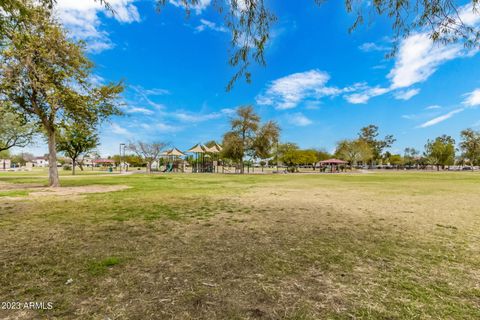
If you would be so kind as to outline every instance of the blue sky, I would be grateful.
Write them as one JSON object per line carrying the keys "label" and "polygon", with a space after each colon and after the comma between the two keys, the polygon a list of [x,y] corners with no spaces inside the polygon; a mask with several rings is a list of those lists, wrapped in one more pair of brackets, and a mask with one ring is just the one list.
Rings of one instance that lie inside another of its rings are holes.
{"label": "blue sky", "polygon": [[[266,49],[267,67],[253,66],[253,84],[239,81],[231,92],[226,93],[225,88],[234,71],[227,63],[231,37],[209,0],[205,0],[186,18],[184,9],[174,0],[160,13],[156,12],[154,1],[110,0],[117,13],[114,17],[92,0],[58,0],[58,15],[73,38],[87,41],[90,57],[96,64],[94,81],[102,82],[124,80],[127,88],[123,96],[125,117],[116,117],[102,127],[101,155],[117,153],[119,143],[131,140],[166,141],[184,151],[196,143],[214,139],[219,140],[228,127],[228,121],[233,109],[240,105],[253,104],[264,120],[277,120],[282,129],[282,140],[296,142],[302,147],[324,148],[331,152],[339,139],[355,137],[360,127],[370,124],[378,124],[382,135],[393,134],[398,139],[391,151],[400,152],[407,146],[422,149],[426,140],[445,133],[458,138],[460,130],[469,127],[480,129],[480,55],[459,45],[436,46],[420,31],[401,41],[398,54],[393,59],[384,59],[392,44],[389,20],[378,19],[349,34],[348,29],[355,18],[346,14],[342,1],[330,1],[318,8],[311,0],[298,5],[293,1],[267,1],[279,20],[272,27],[272,39]],[[463,19],[472,25],[480,23],[480,18],[465,7]],[[40,142],[32,150],[37,153],[45,151],[44,143]]]}

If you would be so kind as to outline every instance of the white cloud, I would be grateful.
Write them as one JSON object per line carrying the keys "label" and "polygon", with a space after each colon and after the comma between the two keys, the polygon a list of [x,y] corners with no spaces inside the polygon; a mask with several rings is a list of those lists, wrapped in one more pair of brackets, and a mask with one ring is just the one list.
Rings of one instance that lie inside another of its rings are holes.
{"label": "white cloud", "polygon": [[[189,5],[189,9],[195,11],[195,12],[197,15],[201,14],[203,10],[204,10],[211,4],[211,0],[198,0],[198,2],[196,5],[190,6]],[[185,8],[185,5],[183,1],[181,0],[169,0],[170,4],[175,5],[173,6]]]}
{"label": "white cloud", "polygon": [[446,114],[432,119],[424,123],[419,126],[420,128],[424,128],[432,126],[444,121],[450,118],[456,114],[461,112],[465,109],[459,108],[461,109],[456,109]]}
{"label": "white cloud", "polygon": [[349,102],[353,104],[365,104],[373,97],[379,96],[384,94],[390,91],[388,88],[383,88],[378,86],[376,87],[369,87],[367,86],[364,88],[359,92],[351,94],[345,95],[344,98]]}
{"label": "white cloud", "polygon": [[438,105],[432,105],[425,108],[427,110],[441,109],[442,107]]}
{"label": "white cloud", "polygon": [[150,115],[154,114],[154,111],[145,108],[139,107],[130,107],[132,108],[128,108],[125,112],[129,114],[139,114]]}
{"label": "white cloud", "polygon": [[179,120],[183,122],[195,123],[218,119],[226,115],[230,115],[236,111],[232,109],[224,108],[226,109],[222,109],[218,112],[214,112],[206,114],[197,114],[189,112],[177,111],[170,114],[169,113],[170,116]]}
{"label": "white cloud", "polygon": [[391,85],[392,89],[405,88],[425,81],[437,70],[438,66],[449,60],[456,58],[462,55],[463,51],[461,45],[450,45],[434,44],[427,33],[418,33],[409,36],[401,42],[395,65],[388,75],[388,77],[391,81]]}
{"label": "white cloud", "polygon": [[173,133],[182,130],[182,128],[164,123],[157,123],[155,126],[155,130],[156,128],[158,132],[165,133]]}
{"label": "white cloud", "polygon": [[474,26],[478,24],[480,24],[480,15],[478,12],[478,8],[476,9],[475,10],[471,2],[461,8],[459,11],[459,16],[461,21],[465,24],[469,26]]}
{"label": "white cloud", "polygon": [[171,93],[168,90],[160,88],[152,88],[148,89],[143,87],[139,85],[131,85],[130,87],[139,94],[143,96],[151,96],[166,95]]}
{"label": "white cloud", "polygon": [[480,88],[464,95],[466,96],[465,100],[463,102],[464,105],[468,107],[473,107],[480,106]]}
{"label": "white cloud", "polygon": [[301,73],[297,73],[286,76],[273,81],[269,84],[264,92],[256,97],[257,104],[262,105],[269,105],[273,106],[277,109],[289,109],[297,107],[300,103],[309,99],[315,100],[327,96],[333,96],[339,94],[342,90],[332,87],[327,87],[326,84],[330,77],[326,72],[315,70],[311,70]]}
{"label": "white cloud", "polygon": [[[388,76],[392,83],[391,85],[392,89],[405,88],[418,83],[426,81],[437,69],[440,65],[450,60],[460,57],[466,57],[475,55],[479,49],[465,49],[461,43],[450,44],[434,43],[427,32],[420,32],[412,35],[401,41],[396,60],[395,66],[391,71]],[[476,9],[475,11],[472,2],[461,7],[458,11],[459,18],[454,18],[448,22],[452,24],[453,28],[457,28],[462,23],[472,27],[480,24],[480,15]],[[452,26],[444,25],[445,30]]]}
{"label": "white cloud", "polygon": [[359,48],[360,50],[365,52],[380,51],[386,51],[390,50],[390,47],[382,45],[379,45],[375,43],[371,42],[366,42],[359,46]]}
{"label": "white cloud", "polygon": [[400,100],[405,100],[405,101],[410,99],[414,96],[418,94],[420,91],[420,89],[412,89],[408,90],[403,90],[399,91],[394,94],[395,98],[395,99]]}
{"label": "white cloud", "polygon": [[122,23],[140,22],[140,17],[137,8],[133,3],[136,0],[109,0],[108,2],[115,13],[113,14],[104,7],[99,1],[89,0],[58,0],[55,8],[56,14],[62,23],[67,29],[72,37],[76,40],[84,40],[87,44],[87,48],[90,52],[97,53],[112,48],[114,45],[109,38],[106,31],[100,30],[101,22],[99,15],[101,13]]}
{"label": "white cloud", "polygon": [[209,21],[205,19],[200,19],[200,23],[202,23],[194,29],[198,32],[206,31],[204,30],[208,29],[219,32],[228,32],[230,31],[226,28],[222,26],[220,26],[213,22]]}
{"label": "white cloud", "polygon": [[128,130],[122,127],[116,123],[112,123],[111,126],[111,131],[115,134],[117,134],[125,136],[130,136],[131,134]]}
{"label": "white cloud", "polygon": [[312,122],[312,121],[304,115],[301,113],[296,113],[294,114],[288,115],[288,122],[293,125],[298,126],[307,126],[313,123]]}

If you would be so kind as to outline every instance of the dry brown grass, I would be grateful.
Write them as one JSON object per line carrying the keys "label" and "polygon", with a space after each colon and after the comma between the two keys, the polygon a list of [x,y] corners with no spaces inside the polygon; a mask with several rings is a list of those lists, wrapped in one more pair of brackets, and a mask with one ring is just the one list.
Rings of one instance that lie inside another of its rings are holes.
{"label": "dry brown grass", "polygon": [[85,178],[84,184],[130,185],[131,189],[110,193],[88,195],[70,202],[68,197],[42,197],[12,201],[0,196],[0,217],[1,301],[54,301],[54,309],[50,311],[10,311],[0,315],[12,319],[52,318],[63,319],[363,319],[474,319],[480,317],[480,262],[479,253],[480,201],[477,175],[413,175],[392,174],[360,176],[284,176],[280,177],[198,176]]}

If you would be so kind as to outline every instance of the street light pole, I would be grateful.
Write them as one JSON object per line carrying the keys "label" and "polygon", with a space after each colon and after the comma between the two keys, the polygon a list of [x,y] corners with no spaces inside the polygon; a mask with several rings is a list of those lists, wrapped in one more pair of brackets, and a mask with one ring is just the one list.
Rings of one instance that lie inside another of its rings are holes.
{"label": "street light pole", "polygon": [[119,157],[119,161],[120,163],[119,162],[120,173],[122,173],[122,162],[123,158],[122,153],[122,148],[123,146],[123,151],[125,154],[125,143],[120,143]]}

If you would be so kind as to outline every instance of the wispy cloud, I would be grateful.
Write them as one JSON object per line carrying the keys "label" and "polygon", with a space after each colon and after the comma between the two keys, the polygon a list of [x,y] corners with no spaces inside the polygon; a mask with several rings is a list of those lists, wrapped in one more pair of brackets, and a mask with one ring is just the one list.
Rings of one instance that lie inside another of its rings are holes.
{"label": "wispy cloud", "polygon": [[356,104],[365,104],[373,97],[379,96],[389,92],[389,88],[383,88],[378,86],[373,88],[366,86],[367,87],[361,89],[360,92],[358,92],[346,95],[344,97],[349,103]]}
{"label": "wispy cloud", "polygon": [[133,104],[143,103],[148,105],[154,108],[158,111],[162,111],[166,108],[164,104],[153,101],[152,99],[157,96],[161,96],[171,94],[168,90],[160,88],[145,88],[141,86],[137,85],[132,85],[128,86],[133,90]]}
{"label": "wispy cloud", "polygon": [[325,86],[330,78],[330,76],[326,72],[314,69],[306,72],[292,74],[273,81],[269,84],[264,92],[256,97],[257,104],[262,105],[269,105],[281,110],[294,108],[304,101],[320,99],[321,97],[338,95],[341,91],[338,88]]}
{"label": "wispy cloud", "polygon": [[126,136],[130,136],[131,134],[126,128],[122,127],[118,124],[116,123],[112,123],[111,126],[111,132],[115,134]]}
{"label": "wispy cloud", "polygon": [[156,131],[157,131],[161,133],[174,133],[182,130],[183,128],[179,126],[171,125],[166,123],[160,122],[159,122],[154,125],[155,132]]}
{"label": "wispy cloud", "polygon": [[166,95],[170,94],[169,90],[168,90],[161,88],[145,88],[139,85],[130,85],[131,88],[136,92],[142,95],[143,96],[153,96]]}
{"label": "wispy cloud", "polygon": [[125,113],[132,114],[136,114],[151,115],[155,113],[154,111],[141,107],[130,107],[125,110]]}
{"label": "wispy cloud", "polygon": [[366,42],[359,46],[359,48],[360,50],[365,52],[380,51],[388,51],[392,49],[388,46],[380,44],[377,44],[373,42]]}
{"label": "wispy cloud", "polygon": [[456,114],[457,114],[463,111],[464,109],[462,108],[458,108],[460,109],[456,109],[448,113],[441,116],[439,116],[428,121],[418,126],[421,128],[424,128],[432,126],[442,122],[449,119]]}
{"label": "wispy cloud", "polygon": [[232,114],[236,111],[234,109],[224,108],[219,111],[207,113],[195,113],[186,111],[178,110],[173,112],[165,113],[165,116],[178,120],[182,122],[191,123],[196,123],[208,121],[218,119]]}
{"label": "wispy cloud", "polygon": [[480,88],[466,94],[465,95],[466,98],[465,99],[463,102],[464,105],[468,107],[473,107],[480,106]]}
{"label": "wispy cloud", "polygon": [[200,23],[202,23],[196,27],[195,30],[198,32],[202,32],[206,30],[209,30],[226,33],[230,31],[225,27],[218,25],[214,22],[204,19],[200,19]]}
{"label": "wispy cloud", "polygon": [[420,91],[420,89],[411,89],[409,90],[403,90],[395,92],[394,95],[395,99],[400,100],[404,100],[406,101],[410,99],[414,96],[418,94]]}
{"label": "wispy cloud", "polygon": [[312,122],[312,121],[303,114],[301,113],[296,113],[294,114],[288,115],[288,122],[293,125],[296,126],[307,126],[313,123]]}
{"label": "wispy cloud", "polygon": [[107,1],[115,12],[114,16],[99,1],[71,0],[58,0],[55,9],[56,14],[62,23],[67,29],[72,37],[76,40],[82,40],[86,41],[88,50],[93,53],[97,53],[115,47],[109,38],[108,34],[105,30],[101,30],[101,21],[98,14],[102,13],[116,20],[121,23],[131,23],[140,21],[140,16],[136,6],[132,3],[136,0],[111,0]]}
{"label": "wispy cloud", "polygon": [[438,105],[430,105],[432,106],[428,106],[424,109],[426,110],[430,110],[441,109],[442,107]]}

